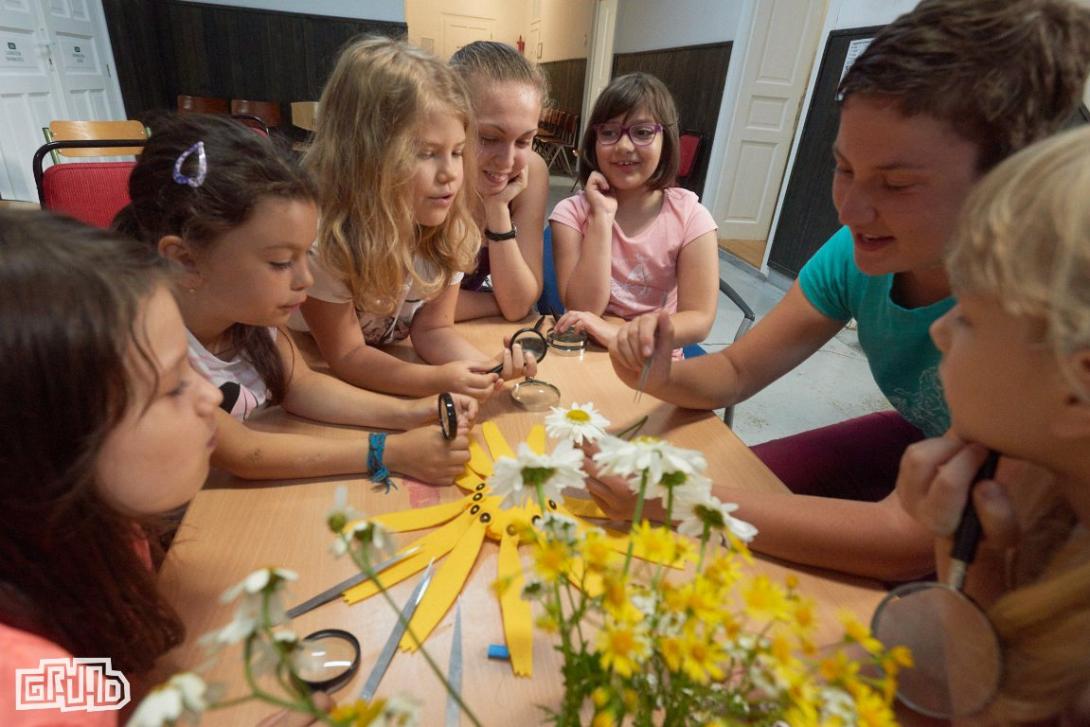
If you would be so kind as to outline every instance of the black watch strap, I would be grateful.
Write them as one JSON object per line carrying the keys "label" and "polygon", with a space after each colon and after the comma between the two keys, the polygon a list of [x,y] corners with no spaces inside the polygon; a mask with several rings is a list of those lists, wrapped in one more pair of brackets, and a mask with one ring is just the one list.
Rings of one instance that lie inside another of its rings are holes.
{"label": "black watch strap", "polygon": [[504,241],[514,239],[517,237],[517,229],[513,224],[512,227],[508,232],[497,233],[485,228],[484,233],[485,238],[490,241]]}

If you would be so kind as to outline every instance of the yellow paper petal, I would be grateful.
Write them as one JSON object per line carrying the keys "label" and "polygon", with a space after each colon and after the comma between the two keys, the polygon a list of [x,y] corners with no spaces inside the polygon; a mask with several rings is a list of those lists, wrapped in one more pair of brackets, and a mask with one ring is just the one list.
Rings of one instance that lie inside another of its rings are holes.
{"label": "yellow paper petal", "polygon": [[465,472],[454,481],[456,485],[467,492],[471,492],[476,490],[477,485],[485,481],[471,469],[467,465]]}
{"label": "yellow paper petal", "polygon": [[471,437],[469,443],[470,461],[469,459],[468,467],[482,478],[487,479],[492,473],[492,461],[481,446],[474,437]]}
{"label": "yellow paper petal", "polygon": [[423,508],[383,514],[373,517],[372,520],[381,524],[392,532],[403,532],[432,527],[452,519],[465,510],[466,504],[463,498],[450,502]]}
{"label": "yellow paper petal", "polygon": [[[410,623],[410,628],[415,636],[421,643],[427,638],[462,590],[469,573],[478,556],[485,535],[486,525],[481,520],[479,512],[453,549],[436,571],[431,582]],[[400,643],[400,649],[407,651],[415,651],[418,646],[417,642],[407,631]]]}
{"label": "yellow paper petal", "polygon": [[[467,511],[442,527],[406,546],[403,550],[416,546],[420,548],[414,555],[382,572],[379,577],[384,588],[388,588],[426,567],[430,560],[441,557],[455,547],[474,519]],[[377,588],[372,580],[368,580],[346,591],[344,597],[347,603],[354,604],[377,593]]]}
{"label": "yellow paper petal", "polygon": [[542,425],[538,424],[532,427],[526,440],[528,447],[535,453],[540,455],[545,453],[546,439],[546,433],[545,429]]}
{"label": "yellow paper petal", "polygon": [[491,453],[492,460],[495,461],[502,457],[515,458],[515,453],[501,433],[497,425],[491,421],[486,421],[481,425],[480,430],[485,439]]}
{"label": "yellow paper petal", "polygon": [[532,676],[533,643],[532,638],[533,624],[532,619],[531,604],[523,599],[521,594],[524,584],[523,571],[518,552],[519,536],[505,533],[501,540],[497,569],[499,580],[508,584],[500,599],[506,643],[509,651],[513,672],[518,676]]}
{"label": "yellow paper petal", "polygon": [[573,498],[564,498],[563,507],[573,515],[580,517],[586,517],[600,519],[608,519],[606,513],[599,507],[595,501],[589,499]]}

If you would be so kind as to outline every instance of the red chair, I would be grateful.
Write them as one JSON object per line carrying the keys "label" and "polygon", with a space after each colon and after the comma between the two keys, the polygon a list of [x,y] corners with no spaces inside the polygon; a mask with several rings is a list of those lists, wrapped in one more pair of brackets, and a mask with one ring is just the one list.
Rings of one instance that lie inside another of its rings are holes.
{"label": "red chair", "polygon": [[229,113],[229,109],[228,100],[224,98],[182,95],[178,95],[177,100],[177,108],[178,112],[221,114],[225,115]]}
{"label": "red chair", "polygon": [[687,179],[692,173],[695,167],[701,148],[703,139],[703,135],[696,132],[682,132],[679,137],[679,166],[677,176],[678,182]]}
{"label": "red chair", "polygon": [[76,163],[56,164],[43,171],[44,157],[54,150],[65,148],[83,149],[116,146],[143,146],[144,140],[115,140],[84,140],[56,141],[45,144],[36,151],[33,158],[33,172],[42,208],[67,215],[87,224],[104,229],[109,227],[117,213],[130,202],[128,187],[129,178],[135,165],[134,161]]}

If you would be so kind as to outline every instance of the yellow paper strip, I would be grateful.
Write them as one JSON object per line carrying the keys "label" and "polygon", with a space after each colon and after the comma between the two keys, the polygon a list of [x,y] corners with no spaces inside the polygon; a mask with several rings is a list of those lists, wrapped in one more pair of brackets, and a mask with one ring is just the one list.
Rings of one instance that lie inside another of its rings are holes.
{"label": "yellow paper strip", "polygon": [[492,462],[481,446],[477,441],[475,437],[471,437],[469,443],[470,461],[469,459],[468,467],[482,478],[487,479],[492,473]]}
{"label": "yellow paper strip", "polygon": [[455,480],[455,484],[462,489],[468,492],[475,491],[476,486],[485,481],[469,468],[467,463],[466,471]]}
{"label": "yellow paper strip", "polygon": [[[430,560],[441,557],[453,549],[474,519],[467,512],[440,528],[405,546],[404,550],[417,545],[419,549],[414,555],[381,573],[379,578],[384,588],[388,588],[426,567]],[[344,597],[347,603],[354,604],[377,593],[377,588],[373,581],[368,580],[346,591]]]}
{"label": "yellow paper strip", "polygon": [[371,518],[393,532],[403,532],[432,527],[452,519],[465,510],[466,504],[462,498],[454,501],[424,508],[388,513]]}
{"label": "yellow paper strip", "polygon": [[493,462],[502,457],[515,458],[515,453],[510,446],[500,431],[497,425],[492,421],[486,421],[481,425],[480,430],[490,450]]}
{"label": "yellow paper strip", "polygon": [[505,533],[501,540],[497,568],[499,581],[508,585],[500,597],[500,601],[506,642],[509,651],[513,672],[518,676],[532,676],[533,653],[532,632],[533,628],[531,604],[523,599],[521,594],[524,584],[523,571],[518,552],[519,536]]}
{"label": "yellow paper strip", "polygon": [[545,429],[542,425],[538,424],[532,427],[526,440],[529,448],[535,453],[540,455],[545,453],[546,439],[546,433]]}
{"label": "yellow paper strip", "polygon": [[[452,551],[435,573],[432,581],[409,624],[414,636],[421,642],[425,641],[461,591],[483,543],[486,527],[478,514]],[[400,643],[400,648],[405,651],[415,651],[418,644],[407,631]]]}
{"label": "yellow paper strip", "polygon": [[609,519],[594,500],[571,498],[569,497],[564,499],[563,505],[565,509],[575,516],[602,519]]}

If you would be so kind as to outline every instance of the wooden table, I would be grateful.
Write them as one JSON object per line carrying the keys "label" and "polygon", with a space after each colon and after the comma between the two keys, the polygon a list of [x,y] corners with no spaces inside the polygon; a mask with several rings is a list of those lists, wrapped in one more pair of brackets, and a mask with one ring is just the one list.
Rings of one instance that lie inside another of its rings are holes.
{"label": "wooden table", "polygon": [[[382,513],[463,496],[459,488],[430,488],[415,483],[383,495],[364,476],[251,484],[218,475],[193,501],[160,573],[160,585],[187,625],[187,642],[161,660],[160,676],[202,664],[205,655],[196,638],[229,622],[234,607],[220,605],[219,595],[254,569],[272,564],[289,568],[300,574],[287,599],[290,606],[354,573],[351,561],[330,554],[331,536],[324,521],[338,484],[348,485],[350,503],[365,513]],[[647,396],[634,404],[632,391],[615,377],[606,354],[594,349],[578,357],[563,357],[551,352],[540,365],[538,377],[559,386],[563,404],[592,401],[615,426],[626,425],[646,413],[650,416],[643,433],[660,435],[681,446],[699,449],[707,456],[711,477],[730,486],[779,491],[786,488],[713,413],[678,409]],[[560,697],[559,659],[546,635],[535,634],[533,679],[515,678],[508,663],[485,659],[488,644],[504,642],[498,603],[490,588],[496,574],[497,544],[487,540],[462,593],[464,697],[485,725],[529,725],[543,722],[539,705],[557,705]],[[363,657],[359,674],[335,695],[342,702],[354,701],[396,618],[380,597],[349,607],[339,600],[299,617],[291,625],[300,636],[321,628],[340,627],[354,633],[361,641]],[[818,641],[830,642],[839,635],[833,616],[839,608],[850,608],[866,620],[884,592],[876,582],[793,567],[760,558],[754,568],[780,581],[789,573],[797,574],[800,590],[819,602],[823,626]],[[405,692],[424,702],[423,725],[441,725],[446,694],[419,654],[397,654],[379,690],[379,696]],[[504,392],[483,405],[481,418],[495,421],[513,446],[524,438],[532,426],[543,421],[544,414],[525,412]],[[517,325],[487,319],[459,325],[467,337],[485,351],[494,351]],[[229,696],[243,693],[240,648],[226,651],[205,677],[228,686]],[[274,409],[260,425],[293,431],[319,431],[334,437],[358,436],[358,430],[298,420]],[[253,702],[207,715],[205,725],[252,725],[271,709]],[[450,610],[425,644],[444,671],[449,653],[454,610]],[[416,578],[391,588],[395,600],[404,604]]]}

